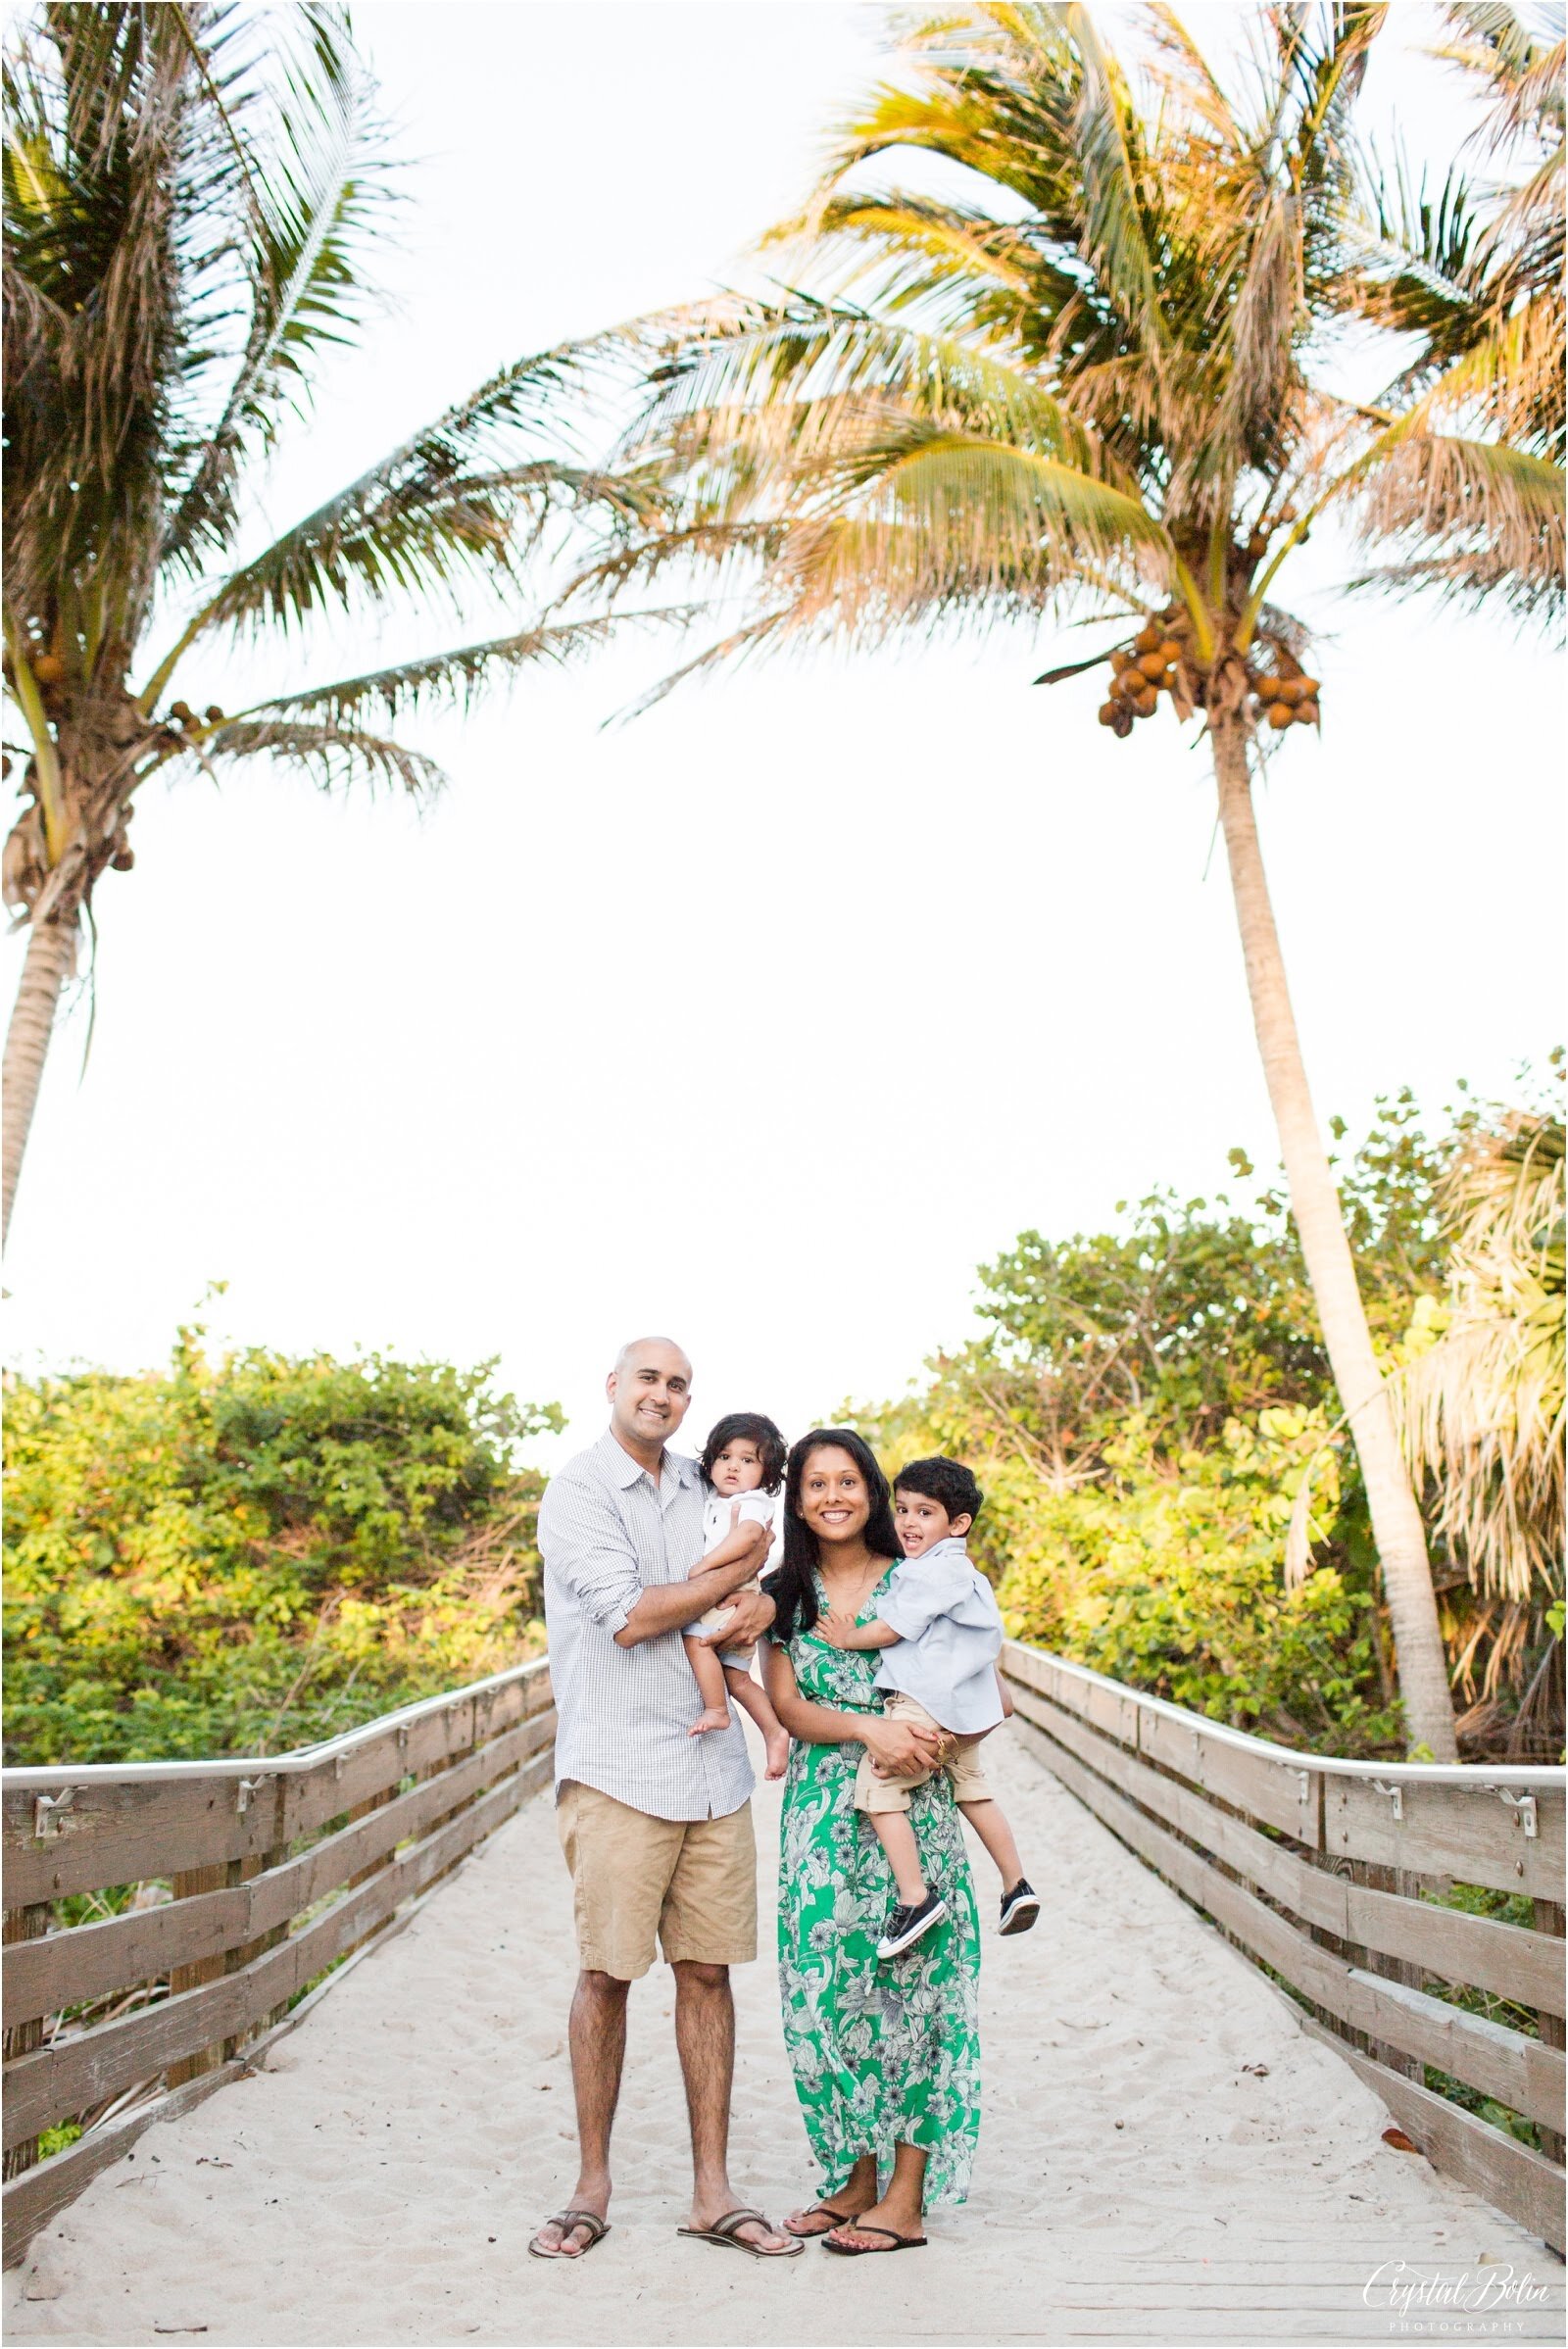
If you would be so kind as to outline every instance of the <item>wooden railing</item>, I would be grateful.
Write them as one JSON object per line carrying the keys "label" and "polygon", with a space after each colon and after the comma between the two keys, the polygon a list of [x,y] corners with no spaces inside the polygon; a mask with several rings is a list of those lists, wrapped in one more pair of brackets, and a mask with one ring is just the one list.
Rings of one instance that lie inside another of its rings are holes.
{"label": "wooden railing", "polygon": [[[152,2121],[172,2115],[237,2076],[328,1988],[343,1963],[398,1928],[421,1897],[549,1777],[555,1721],[545,1659],[292,1755],[215,1762],[8,1771],[4,1775],[5,2262]],[[1560,2251],[1564,2236],[1564,1772],[1535,1768],[1363,1764],[1299,1753],[1234,1731],[1012,1641],[1003,1653],[1022,1734],[1066,1787],[1290,1994],[1303,2025],[1351,2063],[1422,2152]],[[1427,2067],[1536,2124],[1540,2151],[1425,2082]],[[1441,1904],[1455,1884],[1522,1896],[1533,1905],[1530,1926]],[[1533,2010],[1535,2035],[1433,1992],[1434,1987]],[[82,2127],[75,2141],[40,2161],[37,2140],[64,2122]],[[105,1894],[97,1921],[70,1921],[89,1894]]]}
{"label": "wooden railing", "polygon": [[[1398,2126],[1428,2157],[1561,2252],[1564,2239],[1564,1772],[1537,1767],[1365,1764],[1304,1754],[1237,1732],[1038,1650],[1009,1641],[1002,1656],[1025,1742],[1116,1835],[1290,1992],[1305,2029],[1332,2044],[1382,2098]],[[1425,2082],[1426,2066],[1537,2125],[1541,2151]],[[1525,1897],[1533,1906],[1530,1926],[1442,1904],[1456,1884]],[[1434,1993],[1432,1986],[1534,2011],[1539,2036]]]}
{"label": "wooden railing", "polygon": [[[32,2235],[151,2122],[174,2114],[236,2076],[322,1991],[343,1961],[402,1925],[416,1902],[549,1777],[554,1725],[547,1662],[543,1658],[294,1754],[223,1761],[11,1770],[3,1773],[4,1901],[4,2263],[13,2264]],[[40,2161],[39,2136],[67,2123],[83,2127],[76,2140]],[[69,1922],[86,1904],[104,1911],[95,1921]]]}

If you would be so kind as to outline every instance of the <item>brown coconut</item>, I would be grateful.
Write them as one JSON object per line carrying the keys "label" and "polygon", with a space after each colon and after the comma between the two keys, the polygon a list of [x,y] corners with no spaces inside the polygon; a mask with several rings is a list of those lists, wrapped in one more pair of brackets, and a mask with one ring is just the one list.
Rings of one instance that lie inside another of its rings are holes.
{"label": "brown coconut", "polygon": [[60,656],[47,652],[37,656],[32,663],[34,677],[40,685],[54,685],[64,680],[66,673],[65,662]]}
{"label": "brown coconut", "polygon": [[1137,665],[1143,676],[1152,682],[1155,682],[1163,675],[1166,665],[1166,660],[1158,649],[1143,653]]}
{"label": "brown coconut", "polygon": [[1142,629],[1134,641],[1135,651],[1140,655],[1148,655],[1157,651],[1162,640],[1162,631],[1152,621]]}
{"label": "brown coconut", "polygon": [[1298,723],[1315,725],[1320,722],[1319,705],[1315,699],[1303,699],[1295,706],[1293,715]]}
{"label": "brown coconut", "polygon": [[1117,713],[1117,705],[1113,702],[1106,702],[1100,707],[1098,713],[1098,722],[1104,727],[1114,725]]}
{"label": "brown coconut", "polygon": [[1295,713],[1291,706],[1282,702],[1275,702],[1268,706],[1266,713],[1269,725],[1276,731],[1283,730],[1291,724]]}

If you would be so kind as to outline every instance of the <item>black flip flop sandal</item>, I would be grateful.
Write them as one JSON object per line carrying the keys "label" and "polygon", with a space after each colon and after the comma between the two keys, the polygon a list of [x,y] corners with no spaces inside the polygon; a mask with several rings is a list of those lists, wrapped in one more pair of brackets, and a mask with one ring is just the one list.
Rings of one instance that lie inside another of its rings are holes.
{"label": "black flip flop sandal", "polygon": [[823,2249],[836,2255],[851,2257],[875,2255],[879,2256],[902,2250],[927,2247],[928,2238],[911,2238],[885,2227],[855,2220],[848,2223],[860,2233],[881,2235],[887,2238],[886,2252],[874,2246],[859,2245],[854,2246],[837,2243],[828,2236],[823,2237]]}

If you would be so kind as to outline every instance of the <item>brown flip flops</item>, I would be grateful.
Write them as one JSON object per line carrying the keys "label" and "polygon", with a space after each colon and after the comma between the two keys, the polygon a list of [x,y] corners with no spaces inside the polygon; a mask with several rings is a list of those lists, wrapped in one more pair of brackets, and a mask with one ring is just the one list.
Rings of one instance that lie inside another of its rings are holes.
{"label": "brown flip flops", "polygon": [[859,2232],[869,2235],[880,2235],[887,2238],[886,2246],[851,2245],[835,2242],[830,2235],[823,2237],[823,2249],[839,2256],[853,2257],[874,2255],[879,2256],[902,2250],[927,2247],[927,2237],[914,2238],[903,2235],[889,2228],[854,2220],[846,2223]]}
{"label": "brown flip flops", "polygon": [[536,2235],[527,2245],[528,2255],[544,2259],[560,2259],[572,2260],[586,2257],[610,2231],[609,2223],[594,2213],[586,2210],[568,2209],[548,2219],[543,2225],[560,2227],[564,2236],[580,2227],[588,2230],[589,2239],[579,2251],[571,2252],[560,2247],[542,2247]]}
{"label": "brown flip flops", "polygon": [[855,2215],[842,2212],[825,2203],[817,2203],[801,2214],[803,2221],[820,2216],[830,2223],[822,2228],[813,2227],[804,2232],[785,2222],[781,2231],[795,2235],[800,2240],[815,2239],[836,2227],[855,2224]]}
{"label": "brown flip flops", "polygon": [[787,2248],[772,2250],[742,2240],[738,2228],[748,2223],[755,2223],[773,2232],[788,2232],[772,2226],[762,2213],[748,2207],[740,2207],[725,2214],[707,2228],[683,2227],[676,2229],[679,2235],[734,2248],[758,2259],[770,2260],[792,2257],[805,2250],[805,2241],[798,2237],[790,2239]]}

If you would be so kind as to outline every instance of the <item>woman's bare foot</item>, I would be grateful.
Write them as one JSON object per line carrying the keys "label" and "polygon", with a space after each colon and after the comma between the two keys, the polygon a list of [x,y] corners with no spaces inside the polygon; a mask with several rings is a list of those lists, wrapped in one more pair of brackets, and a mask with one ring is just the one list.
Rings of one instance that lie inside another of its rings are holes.
{"label": "woman's bare foot", "polygon": [[821,2203],[790,2213],[783,2222],[786,2231],[808,2239],[831,2231],[846,2221],[865,2215],[875,2201],[876,2187],[875,2175],[863,2185],[853,2176],[837,2192],[830,2192]]}
{"label": "woman's bare foot", "polygon": [[728,1728],[730,1721],[728,1706],[706,1708],[692,1725],[688,1735],[696,1736]]}
{"label": "woman's bare foot", "polygon": [[764,1740],[766,1758],[765,1777],[768,1781],[781,1779],[787,1770],[791,1741],[788,1733],[780,1729],[777,1733],[767,1735]]}
{"label": "woman's bare foot", "polygon": [[902,2198],[889,2197],[886,2201],[875,2202],[856,2215],[867,2227],[874,2227],[886,2230],[882,2236],[861,2233],[854,2222],[831,2229],[835,2241],[869,2252],[885,2252],[890,2248],[884,2234],[889,2232],[908,2240],[918,2240],[924,2237],[923,2216],[918,2208],[911,2210]]}

